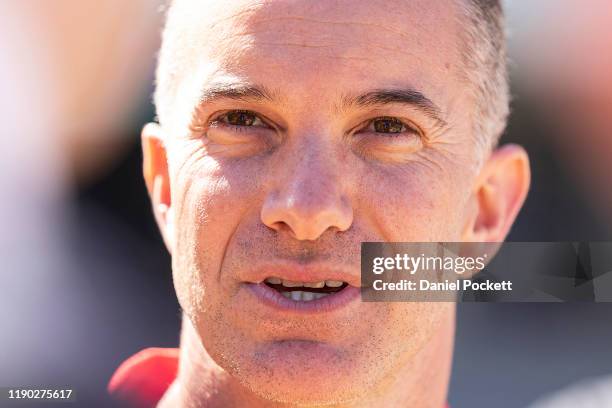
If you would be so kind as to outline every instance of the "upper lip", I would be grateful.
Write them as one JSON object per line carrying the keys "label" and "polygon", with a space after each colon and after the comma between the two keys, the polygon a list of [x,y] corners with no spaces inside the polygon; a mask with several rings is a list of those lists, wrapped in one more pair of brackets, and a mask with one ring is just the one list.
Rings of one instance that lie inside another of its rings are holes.
{"label": "upper lip", "polygon": [[348,267],[339,267],[321,263],[321,264],[314,263],[302,264],[294,262],[278,261],[277,262],[259,265],[257,267],[246,270],[241,278],[246,282],[257,283],[263,282],[266,278],[275,277],[286,280],[297,282],[313,283],[328,280],[342,281],[351,286],[360,287],[360,278],[359,274],[352,273]]}

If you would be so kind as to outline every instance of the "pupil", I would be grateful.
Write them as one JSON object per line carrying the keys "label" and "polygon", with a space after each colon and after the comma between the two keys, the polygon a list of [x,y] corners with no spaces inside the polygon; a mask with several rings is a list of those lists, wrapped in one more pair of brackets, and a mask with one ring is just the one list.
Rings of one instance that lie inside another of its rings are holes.
{"label": "pupil", "polygon": [[249,112],[239,111],[228,112],[227,116],[228,122],[233,125],[242,126],[249,126],[253,125],[255,118],[253,114]]}
{"label": "pupil", "polygon": [[395,119],[379,119],[374,122],[374,127],[376,132],[381,133],[401,133],[403,125],[399,120]]}

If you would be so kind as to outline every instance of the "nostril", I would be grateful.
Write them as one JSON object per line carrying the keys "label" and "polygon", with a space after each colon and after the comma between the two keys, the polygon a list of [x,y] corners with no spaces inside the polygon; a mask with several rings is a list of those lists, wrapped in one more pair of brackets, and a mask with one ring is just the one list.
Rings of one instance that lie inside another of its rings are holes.
{"label": "nostril", "polygon": [[277,232],[282,233],[287,233],[292,235],[293,236],[294,235],[291,228],[290,227],[286,222],[282,221],[278,221],[270,224],[266,224],[267,226]]}

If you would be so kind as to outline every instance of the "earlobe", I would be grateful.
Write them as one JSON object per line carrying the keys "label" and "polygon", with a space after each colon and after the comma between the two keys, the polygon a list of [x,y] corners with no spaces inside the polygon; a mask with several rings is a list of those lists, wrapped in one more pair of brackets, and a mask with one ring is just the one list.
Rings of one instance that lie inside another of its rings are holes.
{"label": "earlobe", "polygon": [[468,223],[464,231],[464,241],[499,242],[504,240],[525,200],[530,184],[530,170],[528,156],[522,147],[511,144],[502,146],[493,152],[485,164],[476,182],[471,204],[472,208]]}
{"label": "earlobe", "polygon": [[163,238],[169,252],[172,253],[174,237],[170,182],[168,170],[167,157],[162,130],[160,126],[153,123],[148,123],[143,129],[141,137],[143,153],[143,173],[146,185],[152,204],[154,216],[159,227]]}

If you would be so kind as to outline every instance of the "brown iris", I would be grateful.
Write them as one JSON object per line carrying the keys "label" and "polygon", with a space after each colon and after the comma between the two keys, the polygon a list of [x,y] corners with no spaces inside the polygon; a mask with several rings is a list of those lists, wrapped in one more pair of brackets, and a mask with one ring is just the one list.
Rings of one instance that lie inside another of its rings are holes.
{"label": "brown iris", "polygon": [[401,133],[405,128],[404,124],[396,118],[388,117],[382,117],[374,120],[373,123],[374,130],[378,133]]}
{"label": "brown iris", "polygon": [[228,124],[236,126],[252,126],[256,119],[256,115],[249,111],[241,111],[235,110],[237,111],[231,111],[226,114],[227,122]]}

